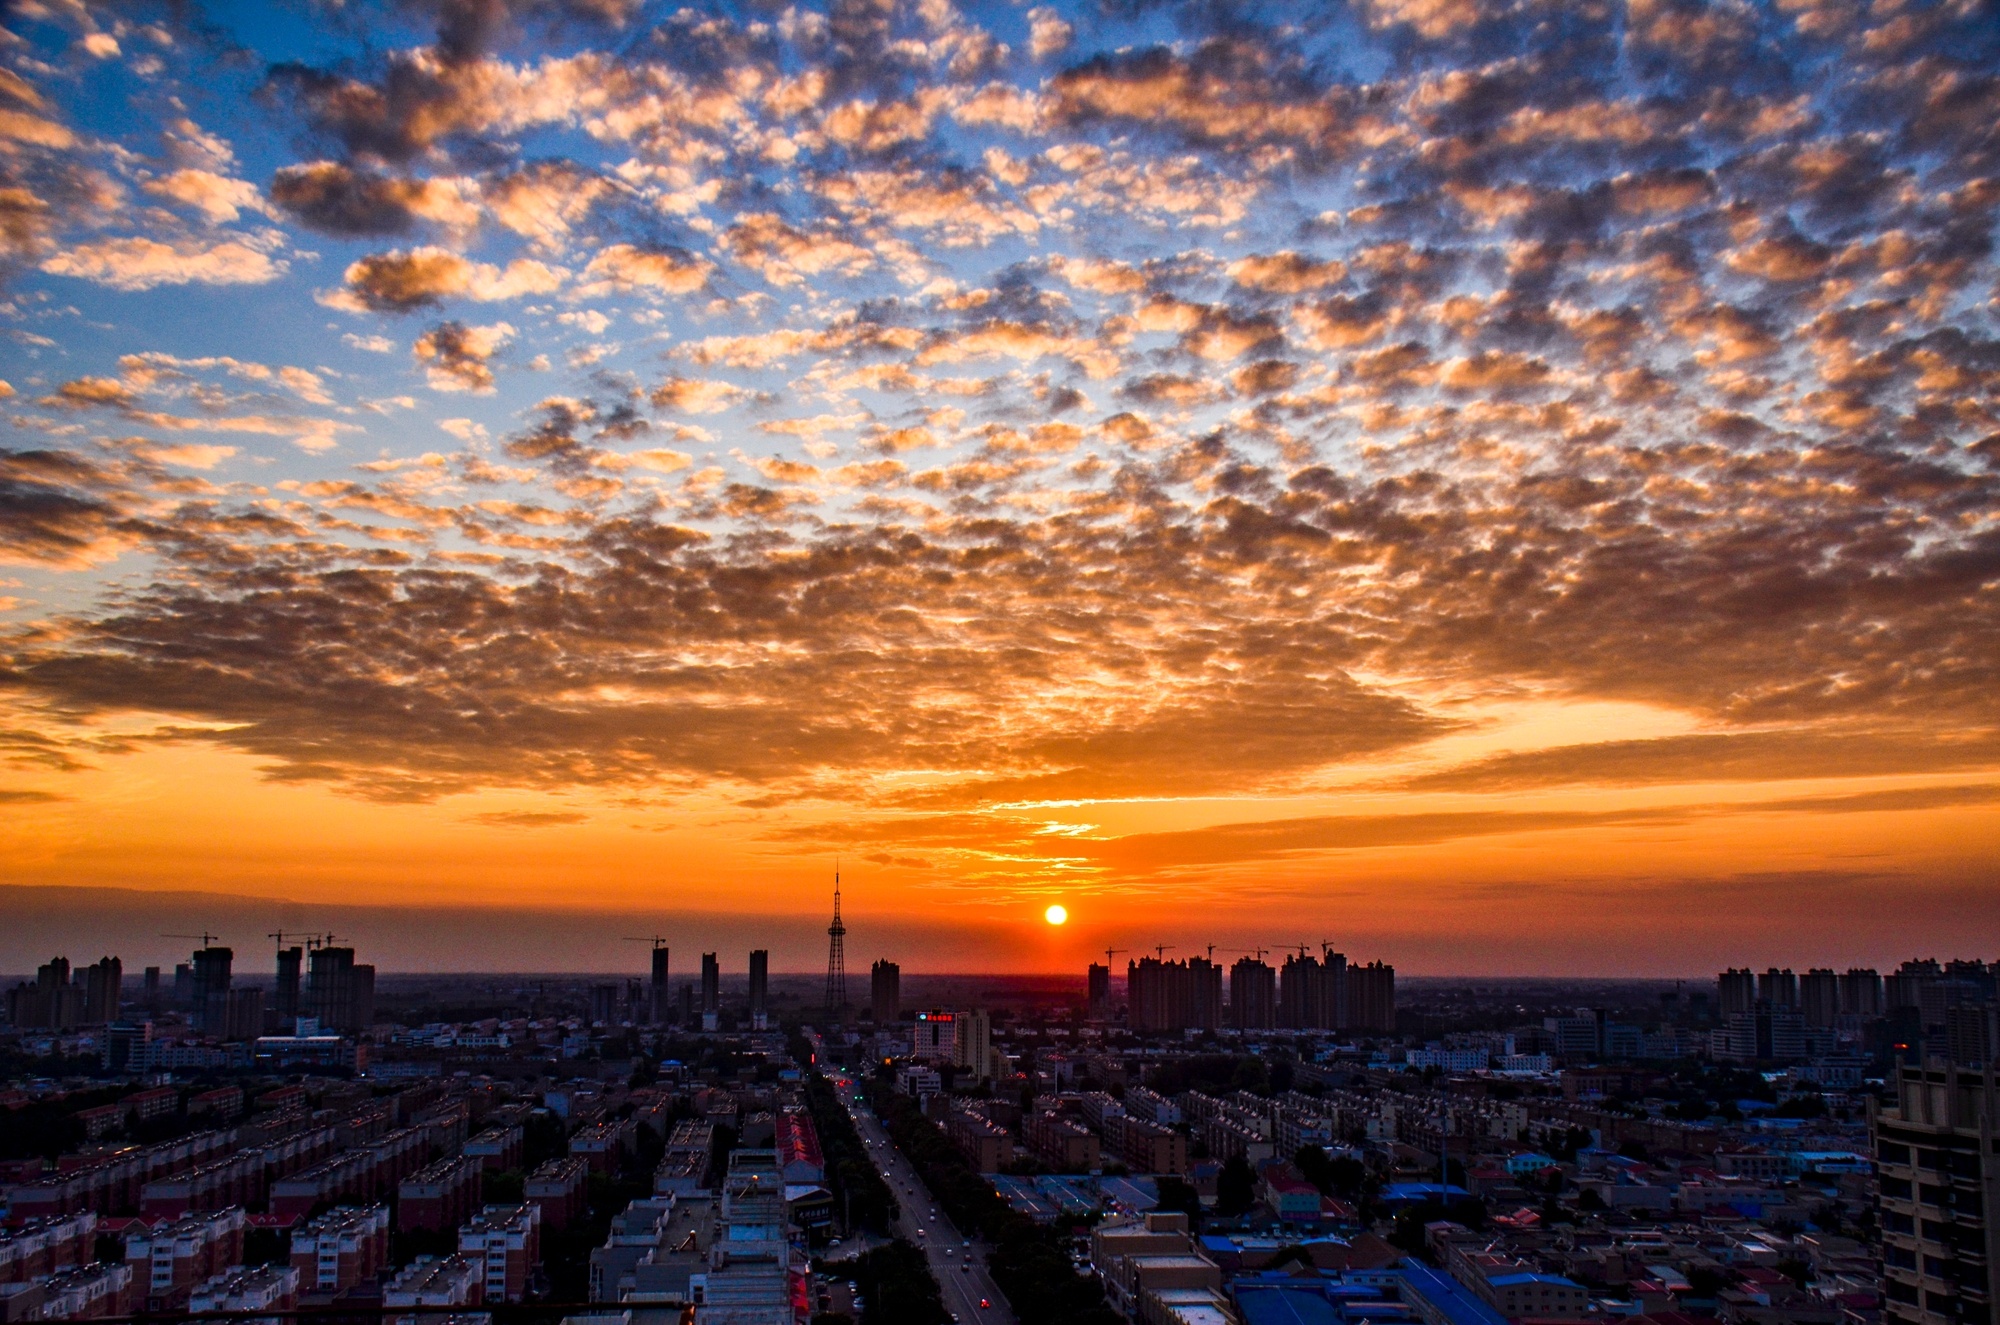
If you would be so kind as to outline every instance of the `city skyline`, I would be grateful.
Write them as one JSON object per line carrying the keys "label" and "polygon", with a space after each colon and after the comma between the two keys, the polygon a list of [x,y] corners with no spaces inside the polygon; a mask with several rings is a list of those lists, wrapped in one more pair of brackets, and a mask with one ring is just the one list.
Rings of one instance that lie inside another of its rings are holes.
{"label": "city skyline", "polygon": [[[724,984],[748,979],[750,953],[763,953],[769,977],[819,985],[827,979],[826,915],[774,923],[768,917],[659,915],[637,918],[570,912],[523,913],[496,925],[487,912],[316,907],[256,902],[225,895],[166,895],[115,890],[47,890],[57,899],[39,908],[18,909],[12,904],[33,889],[0,889],[0,974],[31,972],[55,955],[84,966],[101,954],[120,957],[131,974],[150,963],[171,970],[197,932],[160,928],[238,913],[213,940],[239,954],[238,970],[260,981],[271,953],[338,930],[337,942],[373,958],[385,974],[534,974],[645,977],[653,961],[636,942],[668,954],[678,983],[707,954],[717,955]],[[1131,931],[1094,935],[1107,946],[1090,949],[1090,932],[1042,926],[1061,937],[1040,950],[1042,965],[977,965],[999,947],[992,934],[914,926],[898,915],[870,916],[854,955],[860,992],[851,983],[846,1003],[866,1006],[868,966],[884,962],[914,977],[1054,977],[1081,982],[1088,967],[1110,961],[1115,980],[1122,984],[1129,961],[1200,958],[1225,972],[1239,959],[1253,957],[1278,970],[1289,953],[1343,952],[1352,963],[1385,962],[1403,979],[1711,981],[1718,971],[1879,969],[1888,973],[1904,962],[1978,957],[1978,943],[1958,937],[1938,938],[1925,923],[1885,926],[1868,945],[1827,946],[1803,931],[1784,943],[1742,941],[1719,948],[1728,958],[1704,965],[1690,946],[1647,940],[1590,963],[1478,961],[1437,956],[1455,949],[1400,943],[1357,930],[1341,937],[1284,939],[1273,927],[1260,936],[1156,927],[1142,944]],[[275,932],[239,917],[244,911],[267,917]]]}
{"label": "city skyline", "polygon": [[1879,11],[1816,1],[1742,10],[1385,0],[1319,6],[651,5],[620,0],[16,8],[0,67],[0,918],[0,966],[190,929],[361,928],[399,970],[511,967],[561,934],[568,969],[616,969],[618,935],[661,932],[689,951],[768,949],[775,971],[815,971],[826,953],[824,882],[845,862],[853,969],[1074,970],[1101,948],[1337,941],[1413,974],[1685,974],[1767,961],[1886,965],[1910,952],[2000,951],[2000,276],[1993,254],[2000,35],[1973,7]]}

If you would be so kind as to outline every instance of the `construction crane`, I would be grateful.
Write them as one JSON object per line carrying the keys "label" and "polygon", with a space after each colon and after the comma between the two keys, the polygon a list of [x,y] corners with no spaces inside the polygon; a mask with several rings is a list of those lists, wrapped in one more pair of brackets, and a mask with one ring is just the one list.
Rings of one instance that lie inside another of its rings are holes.
{"label": "construction crane", "polygon": [[310,949],[317,946],[321,937],[315,932],[285,931],[281,930],[265,935],[274,941],[282,950],[288,937],[297,940],[303,940],[304,946]]}
{"label": "construction crane", "polygon": [[224,936],[204,932],[199,934],[179,933],[161,933],[159,937],[171,937],[185,939],[198,939],[204,948],[211,946],[214,941]]}
{"label": "construction crane", "polygon": [[650,942],[652,947],[656,950],[669,944],[669,940],[662,936],[655,935],[650,937],[636,936],[621,936],[621,941],[644,942]]}
{"label": "construction crane", "polygon": [[1107,959],[1107,969],[1109,969],[1116,954],[1129,952],[1130,950],[1107,947],[1104,951]]}
{"label": "construction crane", "polygon": [[1163,945],[1155,945],[1156,959],[1163,961],[1165,952],[1171,950],[1177,950],[1177,945]]}

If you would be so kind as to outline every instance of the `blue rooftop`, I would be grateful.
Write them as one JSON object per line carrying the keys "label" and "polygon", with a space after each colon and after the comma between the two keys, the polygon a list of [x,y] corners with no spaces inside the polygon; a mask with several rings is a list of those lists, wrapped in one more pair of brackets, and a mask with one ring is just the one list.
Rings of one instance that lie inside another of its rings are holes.
{"label": "blue rooftop", "polygon": [[1461,1186],[1411,1182],[1413,1183],[1391,1183],[1384,1188],[1379,1199],[1386,1204],[1415,1203],[1435,1199],[1448,1203],[1468,1198],[1471,1194]]}
{"label": "blue rooftop", "polygon": [[1574,1281],[1563,1276],[1541,1273],[1523,1272],[1488,1277],[1488,1282],[1495,1287],[1539,1283],[1572,1287],[1580,1287]]}
{"label": "blue rooftop", "polygon": [[1436,1314],[1451,1325],[1506,1325],[1505,1319],[1452,1278],[1418,1262],[1406,1258],[1400,1265],[1408,1290],[1421,1296]]}
{"label": "blue rooftop", "polygon": [[1234,1290],[1237,1305],[1246,1325],[1344,1325],[1342,1314],[1317,1287],[1257,1284],[1238,1284]]}

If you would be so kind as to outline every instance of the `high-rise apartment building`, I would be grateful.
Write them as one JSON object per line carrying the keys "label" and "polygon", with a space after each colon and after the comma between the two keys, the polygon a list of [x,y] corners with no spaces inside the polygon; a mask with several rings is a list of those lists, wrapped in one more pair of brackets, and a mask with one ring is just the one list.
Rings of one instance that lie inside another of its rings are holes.
{"label": "high-rise apartment building", "polygon": [[1752,1011],[1758,998],[1756,978],[1753,972],[1747,968],[1729,968],[1718,977],[1718,1013],[1725,1020],[1731,1016]]}
{"label": "high-rise apartment building", "polygon": [[1871,1108],[1871,1126],[1878,1169],[1878,1223],[1883,1232],[1884,1318],[1890,1325],[1958,1325],[1971,1321],[2000,1325],[1990,1268],[2000,1261],[2000,1155],[1988,1141],[2000,1130],[2000,1095],[1992,1068],[1973,1073],[1934,1059],[1926,1067],[1896,1066],[1894,1107]]}
{"label": "high-rise apartment building", "polygon": [[702,954],[701,993],[701,1028],[706,1031],[716,1031],[719,1027],[720,998],[718,954],[712,952]]}
{"label": "high-rise apartment building", "polygon": [[225,947],[210,946],[192,954],[193,983],[191,1012],[195,1029],[211,1036],[225,1033],[228,1011],[228,994],[232,978],[233,950]]}
{"label": "high-rise apartment building", "polygon": [[1781,969],[1773,967],[1757,978],[1757,997],[1774,1008],[1782,1007],[1795,1008],[1799,1006],[1799,982],[1793,971],[1788,968]]}
{"label": "high-rise apartment building", "polygon": [[1275,970],[1258,958],[1244,956],[1233,965],[1230,972],[1230,1020],[1232,1025],[1241,1030],[1268,1029],[1276,1026],[1277,983]]}
{"label": "high-rise apartment building", "polygon": [[1186,963],[1189,1019],[1186,1028],[1200,1030],[1217,1030],[1222,1026],[1224,1011],[1223,986],[1224,967],[1206,958],[1190,958]]}
{"label": "high-rise apartment building", "polygon": [[1799,982],[1799,1008],[1808,1027],[1825,1029],[1833,1027],[1840,1012],[1840,977],[1834,970],[1827,968],[1813,968]]}
{"label": "high-rise apartment building", "polygon": [[57,957],[39,967],[34,982],[17,985],[8,995],[8,1019],[16,1027],[58,1030],[73,1030],[83,1022],[84,996],[72,979],[70,963],[66,957]]}
{"label": "high-rise apartment building", "polygon": [[321,1028],[355,1035],[373,1025],[375,966],[355,963],[355,950],[351,947],[322,946],[311,951],[308,958],[308,974],[305,994],[306,1014],[317,1019]]}
{"label": "high-rise apartment building", "polygon": [[2000,1060],[2000,1007],[1989,1001],[1980,1003],[1962,1003],[1948,1009],[1942,1035],[1938,1037],[1946,1056],[1955,1064],[1964,1068],[1981,1068]]}
{"label": "high-rise apartment building", "polygon": [[748,1006],[751,1028],[755,1030],[768,1029],[768,950],[751,950],[749,957],[749,977]]}
{"label": "high-rise apartment building", "polygon": [[265,991],[255,986],[231,988],[226,995],[226,1012],[224,1022],[217,1033],[229,1040],[253,1040],[264,1033]]}
{"label": "high-rise apartment building", "polygon": [[900,1019],[900,968],[898,963],[884,959],[877,959],[871,969],[871,995],[870,1004],[874,1019],[879,1024],[888,1024]]}
{"label": "high-rise apartment building", "polygon": [[1318,958],[1303,951],[1287,957],[1279,973],[1277,1004],[1277,1024],[1282,1027],[1297,1029],[1329,1029],[1337,1026],[1337,1022],[1329,1018],[1335,1000],[1328,998],[1327,969]]}
{"label": "high-rise apartment building", "polygon": [[1128,962],[1127,975],[1129,1025],[1133,1031],[1141,1033],[1175,1032],[1195,1025],[1192,988],[1188,963],[1152,957]]}
{"label": "high-rise apartment building", "polygon": [[1345,955],[1327,946],[1322,950],[1322,989],[1325,1002],[1322,1011],[1321,1026],[1332,1029],[1346,1028],[1350,1023],[1349,1014],[1348,964]]}
{"label": "high-rise apartment building", "polygon": [[1128,1022],[1134,1032],[1173,1032],[1191,1029],[1219,1029],[1223,1018],[1222,967],[1203,958],[1169,962],[1154,957],[1127,963]]}
{"label": "high-rise apartment building", "polygon": [[992,1038],[990,1013],[984,1007],[961,1010],[957,1015],[957,1036],[954,1061],[976,1081],[992,1076]]}
{"label": "high-rise apartment building", "polygon": [[655,1025],[663,1025],[672,1019],[670,976],[670,948],[656,942],[652,950],[648,993],[649,999],[649,1021]]}
{"label": "high-rise apartment building", "polygon": [[1896,972],[1884,979],[1885,1011],[1892,1013],[1905,1008],[1918,1009],[1922,1007],[1924,992],[1934,983],[1944,978],[1944,971],[1935,959],[1914,959],[1903,962]]}
{"label": "high-rise apartment building", "polygon": [[119,1019],[122,1003],[122,962],[116,956],[105,956],[80,974],[84,984],[83,1017],[87,1024],[107,1024]]}
{"label": "high-rise apartment building", "polygon": [[1110,1011],[1110,967],[1104,964],[1092,963],[1088,966],[1087,981],[1088,1016],[1098,1019],[1108,1018]]}
{"label": "high-rise apartment building", "polygon": [[302,947],[296,945],[277,949],[275,977],[271,1002],[271,1010],[281,1034],[291,1034],[300,1013],[303,987],[304,952]]}
{"label": "high-rise apartment building", "polygon": [[1349,1011],[1347,1028],[1382,1033],[1393,1033],[1396,1025],[1395,974],[1393,967],[1380,960],[1363,965],[1347,966]]}
{"label": "high-rise apartment building", "polygon": [[1883,982],[1878,972],[1869,968],[1850,968],[1840,979],[1841,1010],[1843,1014],[1865,1017],[1877,1017],[1885,1010]]}

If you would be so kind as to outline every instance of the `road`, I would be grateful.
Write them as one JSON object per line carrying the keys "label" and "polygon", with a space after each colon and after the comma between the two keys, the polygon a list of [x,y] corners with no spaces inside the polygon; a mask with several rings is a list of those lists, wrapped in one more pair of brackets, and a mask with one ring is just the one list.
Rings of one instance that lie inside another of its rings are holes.
{"label": "road", "polygon": [[854,1102],[859,1089],[848,1075],[834,1071],[828,1075],[841,1102],[902,1209],[896,1232],[923,1250],[941,1289],[945,1306],[962,1325],[1015,1325],[1015,1318],[987,1271],[984,1244],[966,1239],[945,1217],[912,1165],[891,1140],[883,1126],[867,1106]]}

